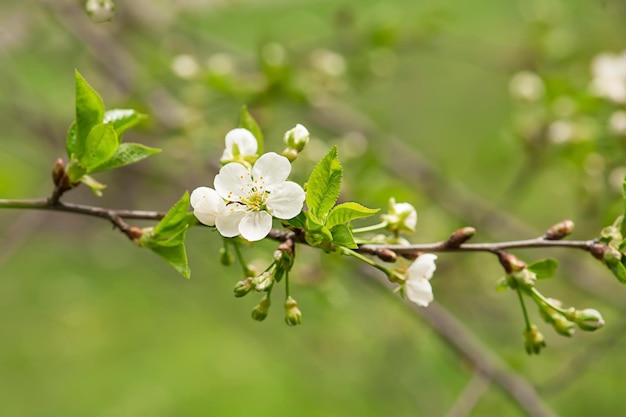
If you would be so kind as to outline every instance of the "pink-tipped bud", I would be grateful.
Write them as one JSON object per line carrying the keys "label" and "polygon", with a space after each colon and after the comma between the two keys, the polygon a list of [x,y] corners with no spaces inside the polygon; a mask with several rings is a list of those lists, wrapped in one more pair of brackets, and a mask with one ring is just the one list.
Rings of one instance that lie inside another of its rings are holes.
{"label": "pink-tipped bud", "polygon": [[543,239],[550,240],[558,240],[562,239],[572,233],[574,229],[574,225],[573,221],[569,220],[565,220],[550,227],[546,232]]}

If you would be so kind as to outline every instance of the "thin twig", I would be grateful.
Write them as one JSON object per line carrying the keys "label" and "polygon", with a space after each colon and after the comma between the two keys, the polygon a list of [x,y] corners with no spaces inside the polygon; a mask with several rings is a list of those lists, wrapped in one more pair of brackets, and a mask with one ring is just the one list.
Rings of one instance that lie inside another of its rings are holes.
{"label": "thin twig", "polygon": [[[494,382],[531,417],[556,417],[556,415],[541,398],[531,383],[508,366],[475,335],[442,306],[435,302],[431,303],[427,308],[420,307],[413,303],[408,302],[404,303],[414,312],[422,317],[445,341],[450,346],[462,357],[469,361],[475,370]],[[379,274],[370,269],[364,269],[362,273],[384,288],[392,288],[393,284],[388,282],[384,275]]]}

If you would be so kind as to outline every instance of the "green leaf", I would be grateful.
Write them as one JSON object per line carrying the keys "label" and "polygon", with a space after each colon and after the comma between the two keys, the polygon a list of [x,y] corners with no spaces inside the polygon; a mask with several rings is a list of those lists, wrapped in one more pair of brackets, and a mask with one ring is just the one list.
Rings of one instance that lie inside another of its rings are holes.
{"label": "green leaf", "polygon": [[308,207],[311,213],[324,223],[327,215],[336,202],[339,195],[343,170],[337,156],[337,149],[335,145],[329,152],[316,166],[313,170],[307,184],[306,201]]}
{"label": "green leaf", "polygon": [[154,246],[149,248],[164,259],[178,271],[181,275],[189,280],[191,271],[188,265],[188,261],[185,247],[183,243],[173,246]]}
{"label": "green leaf", "polygon": [[101,97],[85,80],[78,71],[75,72],[76,86],[76,96],[75,100],[76,114],[76,139],[71,146],[71,151],[80,161],[86,149],[86,141],[92,129],[97,125],[102,122],[104,113],[104,105]]}
{"label": "green leaf", "polygon": [[66,151],[69,159],[72,159],[72,157],[75,151],[74,150],[76,146],[77,136],[77,129],[76,122],[73,122],[70,127],[67,134],[66,143]]}
{"label": "green leaf", "polygon": [[310,246],[320,247],[325,250],[328,251],[331,243],[333,239],[332,233],[325,226],[321,224],[317,218],[309,212],[305,212],[306,218],[306,228],[305,239]]}
{"label": "green leaf", "polygon": [[86,169],[81,166],[78,161],[74,159],[69,163],[67,170],[67,174],[71,183],[75,183],[79,181],[83,178],[86,173]]}
{"label": "green leaf", "polygon": [[107,187],[103,184],[97,181],[90,176],[88,175],[83,175],[81,179],[81,182],[90,188],[93,193],[98,197],[102,196],[102,192],[101,191]]}
{"label": "green leaf", "polygon": [[82,156],[78,158],[80,164],[90,173],[95,168],[105,162],[113,156],[119,144],[118,138],[113,125],[100,123],[93,127],[86,139],[84,152]]}
{"label": "green leaf", "polygon": [[147,116],[138,112],[133,109],[114,109],[104,112],[103,123],[111,123],[114,127],[119,138],[121,138],[123,133],[130,128],[136,125],[147,118]]}
{"label": "green leaf", "polygon": [[154,233],[157,238],[161,240],[166,240],[173,236],[177,235],[182,230],[186,229],[189,225],[189,201],[189,193],[186,191],[183,195],[169,210],[164,217],[154,228]]}
{"label": "green leaf", "polygon": [[509,288],[509,283],[507,278],[506,277],[502,277],[497,281],[496,286],[496,288],[495,288],[497,292],[503,292]]}
{"label": "green leaf", "polygon": [[306,226],[306,216],[304,212],[300,212],[297,216],[291,219],[286,220],[286,223],[296,228],[299,228],[304,229]]}
{"label": "green leaf", "polygon": [[618,260],[617,262],[605,262],[605,264],[611,271],[616,278],[622,283],[626,283],[626,268],[622,263],[622,262]]}
{"label": "green leaf", "polygon": [[144,159],[154,154],[161,152],[161,149],[151,148],[140,144],[132,143],[121,143],[113,155],[108,160],[92,169],[90,172],[99,172],[109,170],[134,163]]}
{"label": "green leaf", "polygon": [[257,151],[259,155],[263,154],[263,135],[261,129],[256,121],[248,111],[246,106],[243,106],[241,110],[241,116],[240,127],[244,128],[250,131],[254,136],[257,140],[258,144],[258,151]]}
{"label": "green leaf", "polygon": [[368,217],[379,211],[381,209],[371,209],[354,202],[346,202],[338,205],[331,209],[326,221],[326,227],[332,229],[335,225],[344,224],[356,219]]}
{"label": "green leaf", "polygon": [[527,264],[527,269],[536,274],[537,279],[542,279],[551,278],[555,273],[558,267],[558,262],[554,259],[549,258],[534,262],[528,265]]}
{"label": "green leaf", "polygon": [[342,224],[338,224],[331,229],[331,233],[333,238],[333,244],[346,247],[352,249],[357,249],[358,247],[350,230],[347,226]]}

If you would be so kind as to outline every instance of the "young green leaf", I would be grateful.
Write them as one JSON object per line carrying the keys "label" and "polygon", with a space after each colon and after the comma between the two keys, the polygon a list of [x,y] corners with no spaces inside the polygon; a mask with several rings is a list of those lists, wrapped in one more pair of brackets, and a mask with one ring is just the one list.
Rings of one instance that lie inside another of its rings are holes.
{"label": "young green leaf", "polygon": [[256,121],[249,112],[246,106],[243,106],[241,110],[241,116],[240,127],[246,129],[252,133],[257,140],[258,144],[258,154],[263,154],[263,135],[261,129]]}
{"label": "young green leaf", "polygon": [[558,267],[558,262],[554,259],[549,258],[534,262],[528,265],[527,269],[536,274],[536,279],[542,279],[551,278],[555,273]]}
{"label": "young green leaf", "polygon": [[106,187],[107,186],[97,181],[90,176],[88,175],[83,175],[80,179],[82,183],[89,187],[94,194],[99,197],[102,196],[102,192]]}
{"label": "young green leaf", "polygon": [[86,149],[86,141],[93,127],[102,122],[104,113],[104,105],[101,97],[85,80],[78,71],[75,72],[76,90],[75,106],[76,108],[76,138],[69,147],[78,160],[80,161]]}
{"label": "young green leaf", "polygon": [[358,247],[351,232],[349,228],[343,224],[339,224],[334,226],[331,230],[332,235],[333,239],[333,244],[346,247],[350,249],[357,249]]}
{"label": "young green leaf", "polygon": [[72,157],[75,151],[74,150],[76,146],[77,136],[77,129],[76,122],[73,122],[70,127],[67,134],[66,143],[66,151],[69,159],[72,159]]}
{"label": "young green leaf", "polygon": [[160,256],[173,266],[183,277],[189,279],[190,277],[190,269],[188,265],[188,261],[186,251],[184,244],[179,244],[174,246],[162,246],[158,245],[149,247],[155,253]]}
{"label": "young green leaf", "polygon": [[172,206],[165,216],[154,228],[154,238],[163,242],[171,239],[177,236],[188,228],[193,215],[188,212],[189,208],[189,193],[185,192],[183,196]]}
{"label": "young green leaf", "polygon": [[154,154],[161,152],[161,150],[156,148],[151,148],[140,144],[132,143],[121,143],[113,155],[108,160],[92,169],[90,172],[94,173],[109,170],[134,163],[144,159]]}
{"label": "young green leaf", "polygon": [[93,169],[102,164],[113,156],[119,144],[118,138],[113,125],[100,123],[93,127],[89,133],[85,142],[85,149],[82,156],[78,158],[80,164],[90,173]]}
{"label": "young green leaf", "polygon": [[616,278],[622,283],[626,283],[626,268],[622,262],[618,260],[617,262],[605,262],[605,264],[611,271]]}
{"label": "young green leaf", "polygon": [[305,239],[310,246],[320,247],[324,249],[329,247],[333,239],[332,233],[322,224],[319,221],[311,212],[305,212],[306,220],[305,231],[306,229]]}
{"label": "young green leaf", "polygon": [[337,149],[335,145],[328,153],[316,166],[313,170],[307,184],[306,202],[310,211],[318,219],[325,222],[327,216],[338,198],[341,184],[342,174],[342,167],[337,156]]}
{"label": "young green leaf", "polygon": [[146,115],[140,113],[133,109],[114,109],[105,111],[103,121],[105,123],[111,123],[114,127],[119,138],[121,138],[124,132],[147,118]]}
{"label": "young green leaf", "polygon": [[381,209],[371,209],[354,202],[349,202],[347,203],[343,203],[336,206],[331,210],[326,220],[326,227],[331,229],[336,225],[345,224],[356,219],[368,217],[379,211]]}
{"label": "young green leaf", "polygon": [[86,169],[79,164],[76,160],[72,160],[68,166],[67,170],[67,174],[71,183],[77,183],[83,178],[86,173]]}

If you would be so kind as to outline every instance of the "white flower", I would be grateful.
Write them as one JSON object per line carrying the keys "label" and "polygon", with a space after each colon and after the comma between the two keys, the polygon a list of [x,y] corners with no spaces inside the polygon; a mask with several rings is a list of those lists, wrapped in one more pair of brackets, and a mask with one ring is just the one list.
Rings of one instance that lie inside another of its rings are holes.
{"label": "white flower", "polygon": [[388,228],[393,231],[406,230],[404,231],[414,232],[417,222],[417,213],[414,207],[408,203],[396,203],[394,198],[390,198],[389,202],[388,213],[380,216],[382,220],[388,223]]}
{"label": "white flower", "polygon": [[224,214],[226,210],[226,205],[224,201],[215,190],[207,187],[197,187],[192,193],[190,197],[190,203],[194,210],[194,214],[198,219],[202,223],[209,226],[214,226],[217,218],[220,214]]}
{"label": "white flower", "polygon": [[433,294],[431,285],[429,281],[436,269],[435,261],[437,257],[435,254],[423,254],[408,268],[407,273],[408,277],[404,285],[404,290],[406,295],[409,300],[421,306],[426,307],[433,299]]}
{"label": "white flower", "polygon": [[293,182],[286,180],[291,170],[291,165],[288,159],[275,153],[266,153],[259,158],[250,170],[238,163],[230,163],[222,167],[213,184],[218,194],[228,202],[224,214],[217,216],[215,224],[219,232],[226,237],[233,237],[240,234],[249,241],[255,241],[263,239],[270,232],[272,225],[272,216],[281,219],[289,219],[299,215],[305,199],[305,193],[301,186]]}
{"label": "white flower", "polygon": [[608,99],[618,103],[626,103],[626,51],[620,55],[607,53],[603,53],[595,57],[592,62],[591,67],[593,78],[591,85],[591,89],[594,94]]}
{"label": "white flower", "polygon": [[255,157],[258,149],[258,144],[257,140],[251,132],[243,128],[237,128],[228,132],[225,138],[226,146],[221,159],[222,162],[231,162],[249,157]]}

